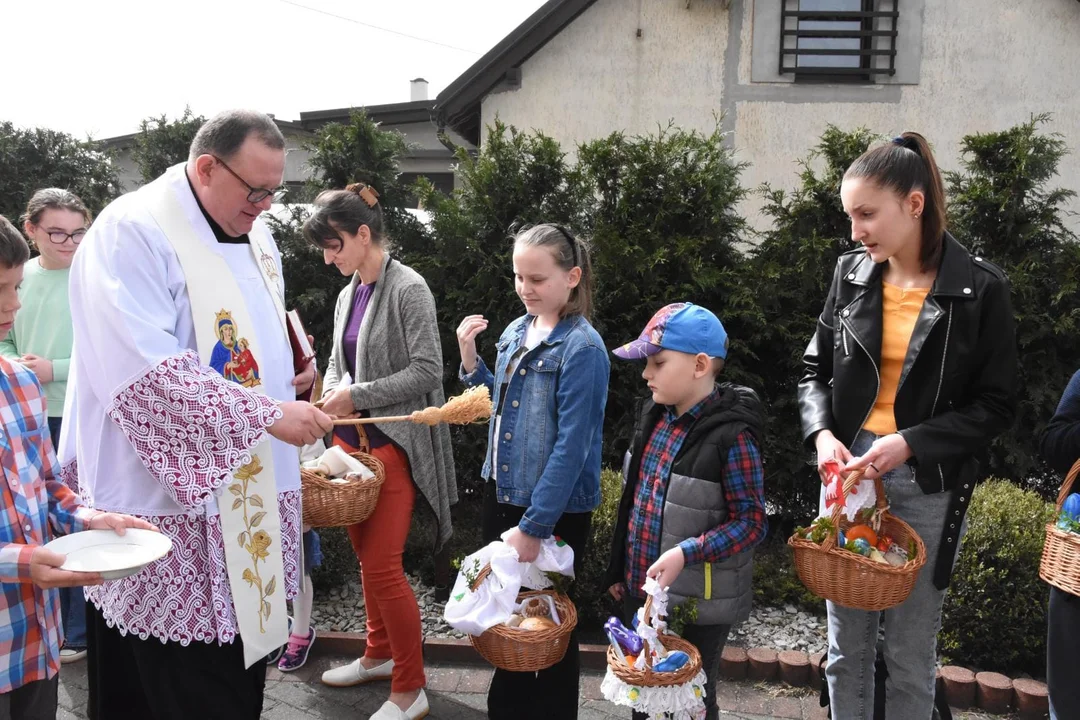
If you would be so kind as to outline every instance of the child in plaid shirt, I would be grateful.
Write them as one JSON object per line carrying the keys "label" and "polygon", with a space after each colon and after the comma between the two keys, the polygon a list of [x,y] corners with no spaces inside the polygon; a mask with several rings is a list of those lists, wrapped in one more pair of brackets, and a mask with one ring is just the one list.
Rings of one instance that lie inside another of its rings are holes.
{"label": "child in plaid shirt", "polygon": [[643,407],[624,465],[624,484],[607,577],[610,595],[623,602],[627,621],[644,602],[643,583],[652,576],[668,589],[672,608],[693,597],[697,613],[696,621],[686,625],[683,636],[700,650],[707,679],[705,704],[707,720],[718,718],[715,687],[721,653],[732,624],[749,618],[752,598],[752,549],[765,538],[767,526],[763,493],[763,472],[759,447],[764,425],[764,409],[752,389],[716,381],[727,354],[727,333],[714,313],[690,303],[676,303],[658,310],[638,339],[613,351],[621,359],[646,361],[643,375],[653,396]]}
{"label": "child in plaid shirt", "polygon": [[[56,588],[100,584],[101,575],[60,570],[66,558],[41,546],[50,541],[49,520],[67,533],[91,529],[113,529],[122,535],[125,527],[155,529],[143,520],[111,513],[99,513],[81,506],[75,494],[58,479],[58,465],[50,437],[42,388],[34,374],[23,365],[0,358],[0,465],[3,477],[0,492],[0,719],[33,720],[55,717],[57,709],[57,678],[59,667],[60,605]],[[17,291],[22,279],[23,265],[29,258],[29,246],[12,224],[0,215],[0,341],[10,332],[19,303]]]}

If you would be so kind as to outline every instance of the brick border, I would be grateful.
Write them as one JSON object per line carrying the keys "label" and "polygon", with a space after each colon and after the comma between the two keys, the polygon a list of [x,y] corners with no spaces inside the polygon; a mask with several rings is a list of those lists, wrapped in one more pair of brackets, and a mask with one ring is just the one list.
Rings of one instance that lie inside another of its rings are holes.
{"label": "brick border", "polygon": [[785,650],[778,653],[779,671],[781,680],[791,686],[802,687],[809,685],[811,668],[808,655],[801,651]]}
{"label": "brick border", "polygon": [[980,672],[975,675],[977,690],[977,705],[984,710],[993,714],[1006,714],[1014,704],[1014,691],[1012,679],[1004,675],[992,672]]}
{"label": "brick border", "polygon": [[[1002,707],[1018,709],[1023,718],[1045,717],[1047,710],[1047,693],[1045,683],[1028,679],[1011,680],[1005,676],[992,673],[979,673],[980,684],[972,671],[958,666],[947,666],[939,672],[939,682],[943,683],[950,705],[960,710],[977,708],[987,712],[999,712]],[[802,664],[805,653],[779,652],[769,648],[746,649],[727,645],[723,651],[720,676],[726,679],[735,680],[761,673],[769,677],[771,682],[779,682],[777,674],[799,682],[799,686],[820,689],[817,663],[819,654],[808,657],[808,665]],[[432,664],[445,663],[488,666],[487,662],[477,653],[468,639],[425,637],[423,643],[424,659]],[[366,646],[366,633],[321,631],[311,651],[315,655],[362,655]],[[607,645],[580,644],[581,668],[591,670],[602,670],[606,668]],[[754,672],[755,659],[758,666]]]}
{"label": "brick border", "polygon": [[1049,714],[1048,696],[1046,685],[1040,682],[1028,679],[1017,679],[1012,682],[1015,693],[1014,702],[1021,718],[1044,718]]}

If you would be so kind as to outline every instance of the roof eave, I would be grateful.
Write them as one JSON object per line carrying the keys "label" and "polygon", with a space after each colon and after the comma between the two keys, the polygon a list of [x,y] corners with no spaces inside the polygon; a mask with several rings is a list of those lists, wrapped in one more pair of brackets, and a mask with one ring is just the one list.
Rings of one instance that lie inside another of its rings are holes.
{"label": "roof eave", "polygon": [[479,144],[479,107],[483,97],[505,80],[509,70],[516,69],[597,0],[549,0],[442,91],[434,100],[434,113],[441,124],[449,125],[475,144]]}

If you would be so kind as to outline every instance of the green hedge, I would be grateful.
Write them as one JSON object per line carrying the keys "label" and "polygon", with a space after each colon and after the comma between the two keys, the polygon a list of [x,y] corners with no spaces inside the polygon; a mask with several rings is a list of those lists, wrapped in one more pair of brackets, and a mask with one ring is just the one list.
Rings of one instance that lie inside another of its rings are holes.
{"label": "green hedge", "polygon": [[946,598],[939,638],[940,652],[949,659],[982,669],[1009,672],[1025,671],[1040,677],[1044,673],[1048,587],[1038,576],[1046,524],[1053,515],[1053,506],[1031,491],[1025,491],[1006,481],[994,479],[979,485],[973,495],[967,518],[968,529]]}
{"label": "green hedge", "polygon": [[607,568],[622,489],[622,473],[611,469],[603,469],[601,475],[602,502],[593,513],[591,533],[581,574],[577,579],[575,592],[580,621],[584,627],[597,627],[616,609],[613,600],[608,594],[604,581]]}
{"label": "green hedge", "polygon": [[[750,230],[737,210],[747,191],[739,184],[744,165],[736,161],[720,132],[702,133],[669,127],[641,136],[614,135],[579,146],[573,163],[556,142],[540,133],[527,134],[496,121],[477,157],[459,153],[459,189],[449,198],[422,181],[417,192],[432,217],[431,232],[412,233],[400,256],[425,276],[437,299],[448,392],[458,392],[455,329],[463,316],[480,311],[489,317],[491,328],[478,339],[481,354],[492,360],[499,331],[522,310],[512,288],[509,233],[519,224],[548,220],[566,223],[592,240],[596,288],[595,325],[610,347],[633,337],[658,307],[685,298],[714,310],[726,324],[732,342],[726,376],[760,391],[771,419],[765,445],[767,500],[780,516],[802,522],[814,514],[817,496],[808,454],[801,441],[795,387],[802,372],[801,357],[824,299],[837,256],[852,247],[838,189],[846,167],[881,136],[861,128],[848,132],[829,126],[803,163],[796,188],[760,187],[769,228],[760,234]],[[1019,424],[996,440],[986,459],[986,470],[1051,496],[1054,481],[1036,454],[1036,436],[1050,416],[1080,353],[1080,244],[1065,224],[1067,204],[1074,193],[1051,185],[1066,148],[1061,138],[1043,131],[1045,116],[1006,130],[965,137],[959,162],[942,156],[949,188],[951,231],[974,251],[1001,265],[1010,276],[1021,358]],[[626,448],[635,401],[644,392],[637,365],[613,361],[604,433],[604,463],[615,466]],[[467,431],[456,434],[455,455],[467,487],[484,451],[482,434]],[[749,240],[755,243],[744,253],[738,243]]]}

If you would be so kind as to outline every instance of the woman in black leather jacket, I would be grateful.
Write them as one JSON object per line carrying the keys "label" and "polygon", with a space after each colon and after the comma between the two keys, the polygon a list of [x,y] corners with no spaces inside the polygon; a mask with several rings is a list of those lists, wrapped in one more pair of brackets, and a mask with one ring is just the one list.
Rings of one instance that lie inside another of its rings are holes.
{"label": "woman in black leather jacket", "polygon": [[[881,475],[892,512],[914,528],[926,544],[928,560],[906,602],[885,612],[884,656],[888,667],[886,716],[891,720],[929,719],[933,709],[937,636],[944,594],[964,529],[964,515],[977,478],[976,455],[1013,422],[1016,400],[1016,347],[1008,284],[1001,269],[970,253],[945,231],[945,204],[941,178],[926,140],[916,133],[906,133],[886,145],[869,150],[847,169],[840,194],[852,224],[852,237],[862,247],[840,256],[825,306],[804,356],[805,372],[798,389],[804,439],[817,450],[819,472],[828,459],[838,460],[844,472],[863,468],[869,480]],[[865,720],[873,708],[875,647],[881,614],[829,604],[829,686],[833,720]]]}

